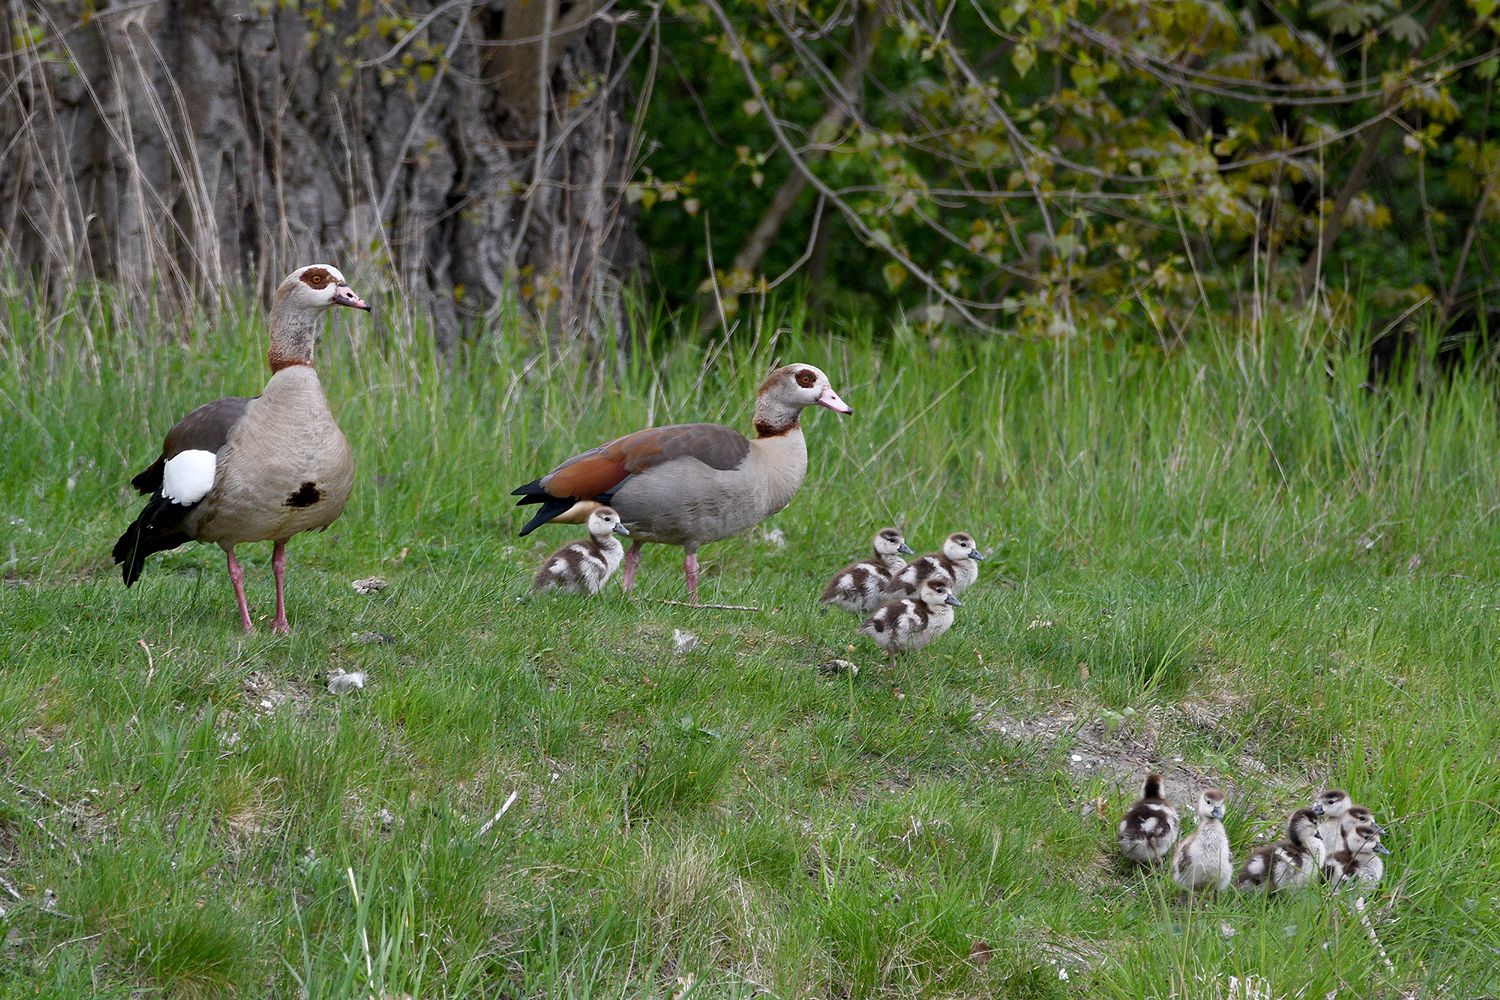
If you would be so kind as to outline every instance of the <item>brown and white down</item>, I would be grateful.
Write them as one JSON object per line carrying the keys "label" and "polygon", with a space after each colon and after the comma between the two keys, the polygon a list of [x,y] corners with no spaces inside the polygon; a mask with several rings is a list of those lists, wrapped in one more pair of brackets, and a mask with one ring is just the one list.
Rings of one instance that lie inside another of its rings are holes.
{"label": "brown and white down", "polygon": [[907,564],[901,555],[913,553],[899,530],[888,526],[877,533],[872,541],[873,557],[846,566],[835,575],[824,590],[819,602],[859,613],[870,613],[882,602],[882,589],[895,573]]}
{"label": "brown and white down", "polygon": [[519,505],[540,504],[541,508],[520,531],[522,537],[544,523],[581,523],[596,506],[607,505],[617,510],[633,539],[623,562],[622,586],[632,589],[643,542],[682,546],[684,550],[684,573],[690,600],[697,603],[697,550],[703,545],[738,535],[788,506],[801,486],[807,469],[807,447],[799,421],[802,410],[818,404],[840,413],[852,413],[821,370],[806,364],[792,364],[772,371],[757,391],[753,440],[726,426],[703,423],[665,426],[638,431],[570,458],[545,475],[514,490]]}
{"label": "brown and white down", "polygon": [[1311,809],[1298,809],[1290,815],[1284,840],[1256,848],[1249,854],[1234,880],[1235,887],[1242,891],[1253,891],[1263,887],[1269,892],[1305,887],[1317,876],[1324,862],[1324,846],[1318,830],[1318,819]]}
{"label": "brown and white down", "polygon": [[630,532],[621,522],[618,513],[611,507],[599,507],[590,513],[587,523],[590,538],[569,543],[550,555],[537,572],[533,584],[533,591],[557,590],[564,593],[593,595],[599,593],[620,565],[625,549],[615,535],[629,536]]}
{"label": "brown and white down", "polygon": [[1177,812],[1162,796],[1162,775],[1150,772],[1145,779],[1141,798],[1128,809],[1117,827],[1117,843],[1123,855],[1129,860],[1139,864],[1155,865],[1166,857],[1179,836],[1179,818]]}
{"label": "brown and white down", "polygon": [[144,509],[116,543],[112,552],[128,587],[137,580],[148,555],[194,541],[217,544],[225,551],[244,630],[254,632],[243,586],[244,572],[234,555],[237,544],[273,540],[272,566],[276,585],[276,609],[272,631],[289,632],[284,595],[285,545],[296,533],[324,529],[342,513],[353,487],[354,465],[350,446],[336,423],[312,363],[313,346],[325,311],[339,305],[368,311],[370,307],[351,290],[341,273],[331,265],[308,265],[287,276],[276,290],[270,315],[269,365],[273,373],[259,397],[226,397],[198,407],[169,430],[160,457],[131,481],[140,493],[151,495]]}
{"label": "brown and white down", "polygon": [[962,604],[952,592],[951,581],[941,577],[933,577],[921,581],[917,597],[897,599],[881,605],[857,631],[867,636],[889,654],[892,669],[899,653],[917,651],[934,641],[950,629],[954,621],[954,610]]}
{"label": "brown and white down", "polygon": [[950,578],[954,594],[961,594],[976,582],[979,574],[978,562],[984,559],[973,537],[963,532],[956,532],[947,537],[940,552],[925,555],[909,563],[893,576],[883,589],[886,595],[914,596],[921,580],[931,575],[945,574]]}
{"label": "brown and white down", "polygon": [[1366,807],[1355,804],[1347,792],[1337,789],[1331,789],[1319,794],[1315,799],[1312,811],[1320,817],[1319,832],[1324,842],[1326,854],[1330,857],[1339,852],[1348,848],[1347,839],[1349,831],[1361,823],[1367,823],[1375,827],[1378,833],[1385,832],[1375,820],[1372,811]]}
{"label": "brown and white down", "polygon": [[1377,885],[1383,877],[1384,863],[1380,856],[1392,853],[1382,845],[1379,831],[1373,824],[1359,824],[1350,831],[1346,848],[1332,855],[1324,862],[1323,875],[1334,891],[1356,890]]}
{"label": "brown and white down", "polygon": [[1199,794],[1195,808],[1197,828],[1177,845],[1172,864],[1172,878],[1177,885],[1188,892],[1211,886],[1222,892],[1228,888],[1234,873],[1233,862],[1226,831],[1222,822],[1224,815],[1224,795],[1219,789],[1208,789]]}

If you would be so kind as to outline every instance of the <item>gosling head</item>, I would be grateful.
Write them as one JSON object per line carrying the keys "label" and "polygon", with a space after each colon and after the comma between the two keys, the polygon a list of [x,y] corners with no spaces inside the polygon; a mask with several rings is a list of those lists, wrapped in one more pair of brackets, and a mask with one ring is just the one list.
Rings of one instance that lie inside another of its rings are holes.
{"label": "gosling head", "polygon": [[1388,855],[1392,853],[1380,841],[1380,834],[1374,826],[1369,824],[1360,824],[1352,830],[1348,840],[1350,852],[1357,853],[1371,852]]}
{"label": "gosling head", "polygon": [[1362,824],[1374,827],[1378,833],[1383,835],[1386,831],[1380,824],[1375,821],[1373,812],[1367,807],[1360,805],[1352,805],[1345,812],[1342,819],[1345,830]]}
{"label": "gosling head", "polygon": [[1316,815],[1334,818],[1341,818],[1353,804],[1352,799],[1346,791],[1335,789],[1330,789],[1317,796],[1314,802],[1313,811]]}
{"label": "gosling head", "polygon": [[945,604],[957,607],[962,606],[962,602],[952,593],[951,582],[945,577],[930,577],[922,581],[919,591],[919,597],[927,606],[936,607]]}
{"label": "gosling head", "polygon": [[945,540],[942,551],[944,556],[955,562],[965,559],[972,559],[981,562],[985,557],[978,549],[977,544],[973,537],[964,532],[955,532]]}
{"label": "gosling head", "polygon": [[1146,777],[1143,785],[1142,798],[1146,800],[1157,800],[1162,799],[1162,777],[1159,773],[1151,772]]}
{"label": "gosling head", "polygon": [[1210,820],[1222,820],[1225,815],[1225,797],[1223,792],[1215,788],[1210,788],[1200,793],[1196,805],[1195,811],[1200,823]]}
{"label": "gosling head", "polygon": [[912,554],[913,550],[907,545],[901,531],[893,527],[881,529],[875,536],[873,542],[874,551],[878,556],[886,557],[898,554]]}
{"label": "gosling head", "polygon": [[629,536],[630,532],[623,524],[617,511],[607,506],[601,506],[590,513],[587,524],[591,537],[602,539],[614,534]]}
{"label": "gosling head", "polygon": [[1288,821],[1287,830],[1288,839],[1293,843],[1305,847],[1311,845],[1313,841],[1321,840],[1321,836],[1318,830],[1318,822],[1316,814],[1310,809],[1298,809],[1291,814]]}

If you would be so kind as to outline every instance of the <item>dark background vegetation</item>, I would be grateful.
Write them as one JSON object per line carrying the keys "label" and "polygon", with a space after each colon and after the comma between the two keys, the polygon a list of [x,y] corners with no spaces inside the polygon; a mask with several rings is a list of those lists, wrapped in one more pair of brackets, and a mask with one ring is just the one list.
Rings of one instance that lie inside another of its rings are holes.
{"label": "dark background vegetation", "polygon": [[334,0],[289,4],[212,0],[130,4],[32,0],[5,7],[0,209],[9,264],[37,274],[51,294],[83,275],[120,279],[141,298],[221,302],[227,288],[252,279],[263,291],[293,265],[326,255],[433,315],[444,347],[504,314],[554,339],[583,339],[601,355],[632,325],[626,299],[733,321],[744,296],[790,281],[812,295],[819,315],[871,312],[1049,337],[1128,333],[1175,340],[1219,323],[1251,331],[1266,308],[1309,304],[1336,314],[1360,291],[1359,322],[1410,323],[1476,313],[1496,281],[1496,10],[1491,0],[1321,0],[1311,3],[843,0],[761,4],[714,0],[386,3]]}

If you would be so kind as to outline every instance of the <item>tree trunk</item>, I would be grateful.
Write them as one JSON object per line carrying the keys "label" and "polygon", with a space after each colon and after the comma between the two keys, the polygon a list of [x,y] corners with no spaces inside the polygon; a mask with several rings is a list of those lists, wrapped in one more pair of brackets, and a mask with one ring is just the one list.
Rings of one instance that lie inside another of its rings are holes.
{"label": "tree trunk", "polygon": [[285,4],[252,0],[167,0],[115,3],[91,14],[80,0],[5,0],[5,51],[0,51],[0,169],[0,240],[14,263],[38,273],[54,294],[82,276],[115,279],[141,304],[156,291],[178,300],[223,301],[221,292],[247,275],[264,296],[295,266],[323,259],[341,266],[362,291],[385,283],[397,306],[431,313],[439,347],[450,348],[477,317],[522,306],[553,336],[586,339],[597,347],[624,329],[619,289],[645,259],[624,194],[630,149],[624,78],[612,22],[593,0],[410,0],[398,17],[367,2]]}

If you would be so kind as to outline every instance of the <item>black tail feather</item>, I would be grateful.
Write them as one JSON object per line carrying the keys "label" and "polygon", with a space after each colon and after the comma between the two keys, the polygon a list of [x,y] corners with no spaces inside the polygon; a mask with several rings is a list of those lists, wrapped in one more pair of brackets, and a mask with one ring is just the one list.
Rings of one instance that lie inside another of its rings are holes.
{"label": "black tail feather", "polygon": [[191,508],[175,504],[156,492],[141,513],[116,542],[112,552],[114,563],[122,564],[122,576],[126,587],[131,586],[141,575],[146,558],[153,553],[172,549],[193,539],[180,529],[182,519]]}
{"label": "black tail feather", "polygon": [[524,537],[536,528],[548,522],[553,518],[572,508],[577,501],[570,498],[558,498],[545,496],[527,496],[517,504],[540,503],[542,506],[520,531],[520,536]]}

